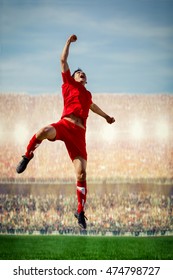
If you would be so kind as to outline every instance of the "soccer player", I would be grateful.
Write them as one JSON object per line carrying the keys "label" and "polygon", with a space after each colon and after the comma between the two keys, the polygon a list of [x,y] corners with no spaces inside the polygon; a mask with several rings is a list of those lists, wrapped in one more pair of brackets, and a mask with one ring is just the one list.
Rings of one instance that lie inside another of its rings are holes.
{"label": "soccer player", "polygon": [[74,166],[77,184],[76,182],[78,205],[77,210],[74,215],[77,219],[80,227],[86,230],[86,217],[84,214],[84,206],[86,202],[87,189],[86,176],[87,157],[86,144],[86,121],[89,113],[89,109],[102,117],[110,124],[114,123],[115,119],[104,112],[92,101],[92,95],[86,88],[87,78],[85,73],[80,69],[78,69],[71,75],[67,60],[71,43],[77,40],[77,35],[71,35],[66,42],[61,55],[61,67],[63,84],[62,85],[62,94],[64,101],[64,107],[61,118],[57,123],[53,123],[41,129],[32,137],[27,146],[26,151],[16,169],[17,173],[22,173],[26,168],[28,164],[34,155],[34,151],[41,143],[45,139],[52,141],[59,140],[64,141],[68,152]]}

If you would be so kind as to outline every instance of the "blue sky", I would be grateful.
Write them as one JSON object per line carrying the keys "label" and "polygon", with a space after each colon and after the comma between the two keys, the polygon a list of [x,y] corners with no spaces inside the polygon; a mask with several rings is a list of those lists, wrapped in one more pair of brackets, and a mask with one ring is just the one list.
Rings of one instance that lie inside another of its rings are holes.
{"label": "blue sky", "polygon": [[88,77],[87,88],[94,93],[173,93],[173,0],[89,0],[85,1],[77,0],[0,0],[0,92],[25,92],[33,94],[46,93],[56,93],[61,91],[60,54],[68,36],[74,33],[78,36],[78,41],[71,45],[70,53],[68,61],[72,72],[79,66],[85,71]]}

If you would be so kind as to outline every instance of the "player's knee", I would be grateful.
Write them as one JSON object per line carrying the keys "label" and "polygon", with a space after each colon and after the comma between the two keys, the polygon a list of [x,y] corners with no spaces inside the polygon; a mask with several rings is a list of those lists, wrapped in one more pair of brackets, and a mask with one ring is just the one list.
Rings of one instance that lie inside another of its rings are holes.
{"label": "player's knee", "polygon": [[49,127],[44,127],[41,129],[40,130],[36,135],[38,137],[36,138],[40,140],[47,139],[49,135],[52,128],[48,126]]}
{"label": "player's knee", "polygon": [[86,179],[86,172],[87,171],[83,170],[79,172],[78,172],[77,176],[77,180],[80,181],[85,181]]}

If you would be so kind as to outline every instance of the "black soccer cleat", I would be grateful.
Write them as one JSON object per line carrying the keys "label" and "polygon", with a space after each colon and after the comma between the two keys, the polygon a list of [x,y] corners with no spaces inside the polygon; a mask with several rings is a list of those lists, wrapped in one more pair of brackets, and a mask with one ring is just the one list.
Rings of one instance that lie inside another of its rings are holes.
{"label": "black soccer cleat", "polygon": [[79,212],[81,213],[75,212],[74,216],[78,219],[78,223],[79,225],[82,229],[86,229],[87,225],[86,224],[87,217],[85,216],[83,211]]}
{"label": "black soccer cleat", "polygon": [[19,163],[16,169],[17,173],[22,173],[26,168],[29,162],[34,156],[33,152],[30,158],[29,158],[24,155],[21,157],[23,158]]}

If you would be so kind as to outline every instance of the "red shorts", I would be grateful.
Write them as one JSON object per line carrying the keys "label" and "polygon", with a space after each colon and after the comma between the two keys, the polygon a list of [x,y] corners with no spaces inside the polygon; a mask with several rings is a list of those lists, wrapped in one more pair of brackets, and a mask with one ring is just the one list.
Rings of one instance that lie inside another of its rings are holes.
{"label": "red shorts", "polygon": [[51,126],[53,126],[56,130],[56,137],[54,141],[59,140],[63,141],[65,144],[70,157],[72,161],[77,157],[79,157],[79,156],[86,160],[87,160],[86,143],[85,137],[86,133],[86,130],[75,124],[65,119],[61,119],[60,121],[56,123],[52,123]]}

